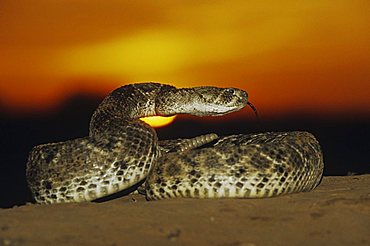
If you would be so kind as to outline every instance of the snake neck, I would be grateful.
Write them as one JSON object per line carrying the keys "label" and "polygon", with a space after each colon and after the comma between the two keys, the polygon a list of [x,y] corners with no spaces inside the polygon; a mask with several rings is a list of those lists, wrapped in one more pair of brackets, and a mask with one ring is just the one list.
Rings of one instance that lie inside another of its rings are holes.
{"label": "snake neck", "polygon": [[112,132],[119,132],[120,128],[125,128],[134,124],[138,124],[148,128],[149,126],[138,120],[140,117],[152,116],[156,115],[155,106],[155,100],[163,87],[172,87],[155,83],[146,83],[144,84],[132,84],[121,87],[113,91],[103,100],[94,113],[90,122],[90,136],[95,136],[101,133]]}

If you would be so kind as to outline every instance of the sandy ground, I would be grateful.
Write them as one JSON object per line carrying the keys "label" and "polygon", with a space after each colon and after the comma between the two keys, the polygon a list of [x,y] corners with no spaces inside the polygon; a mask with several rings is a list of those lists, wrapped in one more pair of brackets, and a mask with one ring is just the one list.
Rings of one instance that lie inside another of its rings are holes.
{"label": "sandy ground", "polygon": [[148,202],[138,195],[131,195],[102,203],[60,204],[52,205],[28,205],[0,210],[0,245],[160,245],[206,245],[229,246],[276,245],[370,245],[370,174],[361,176],[325,177],[318,188],[312,192],[296,194],[266,199],[221,199],[215,200],[179,199],[162,201]]}

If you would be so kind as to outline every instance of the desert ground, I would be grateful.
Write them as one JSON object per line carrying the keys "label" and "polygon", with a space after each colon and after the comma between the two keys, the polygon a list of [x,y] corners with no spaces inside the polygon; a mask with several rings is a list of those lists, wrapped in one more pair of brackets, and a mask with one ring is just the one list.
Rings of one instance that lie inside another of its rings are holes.
{"label": "desert ground", "polygon": [[256,199],[177,199],[158,201],[147,201],[139,195],[131,195],[100,203],[91,202],[87,203],[45,205],[29,204],[8,209],[0,209],[0,245],[148,245],[206,245],[229,246],[278,245],[370,245],[370,175],[324,177],[321,184],[312,192],[293,194],[274,198]]}

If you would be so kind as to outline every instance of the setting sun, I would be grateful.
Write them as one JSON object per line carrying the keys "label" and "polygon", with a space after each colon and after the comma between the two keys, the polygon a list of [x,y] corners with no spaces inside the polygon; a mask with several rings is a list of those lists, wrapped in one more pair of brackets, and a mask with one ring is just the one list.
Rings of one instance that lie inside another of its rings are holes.
{"label": "setting sun", "polygon": [[154,127],[162,127],[167,125],[173,122],[176,116],[176,115],[167,117],[160,116],[156,116],[141,118],[141,120],[145,122],[151,126]]}

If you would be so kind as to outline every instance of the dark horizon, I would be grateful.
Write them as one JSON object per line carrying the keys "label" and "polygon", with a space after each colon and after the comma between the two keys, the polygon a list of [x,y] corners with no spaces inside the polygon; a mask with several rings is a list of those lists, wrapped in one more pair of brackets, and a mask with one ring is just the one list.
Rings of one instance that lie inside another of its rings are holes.
{"label": "dark horizon", "polygon": [[[253,111],[246,117],[239,117],[227,116],[213,120],[209,118],[203,119],[196,117],[180,116],[171,124],[165,127],[156,129],[159,139],[173,139],[185,137],[191,137],[202,134],[214,132],[220,135],[273,131],[288,131],[301,130],[308,131],[314,134],[321,144],[324,154],[325,167],[324,176],[362,174],[370,172],[370,162],[367,156],[369,152],[370,124],[370,118],[366,115],[350,114],[325,117],[307,113],[285,115],[280,118],[262,118],[260,122],[253,118]],[[90,117],[102,98],[85,94],[78,94],[70,98],[53,111],[33,114],[23,115],[0,111],[0,127],[1,131],[0,146],[1,150],[0,163],[0,186],[6,187],[0,201],[0,207],[10,207],[32,201],[31,194],[27,187],[25,176],[25,167],[28,153],[33,146],[44,143],[63,141],[87,135]]]}

